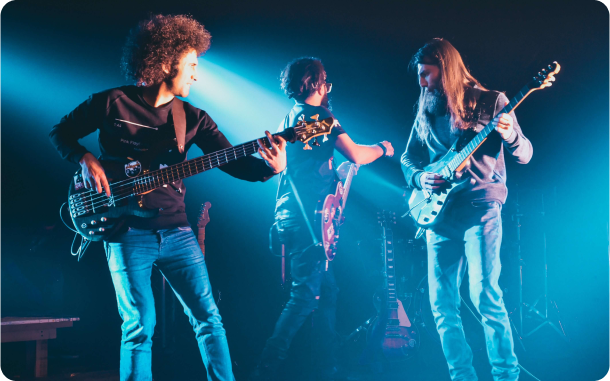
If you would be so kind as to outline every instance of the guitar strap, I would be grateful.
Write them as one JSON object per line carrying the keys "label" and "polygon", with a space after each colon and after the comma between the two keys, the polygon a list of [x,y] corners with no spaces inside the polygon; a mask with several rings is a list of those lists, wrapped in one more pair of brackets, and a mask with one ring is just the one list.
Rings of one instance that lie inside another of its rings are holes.
{"label": "guitar strap", "polygon": [[463,132],[459,138],[457,145],[458,150],[463,149],[486,125],[490,123],[494,116],[495,105],[499,96],[499,93],[492,91],[482,91],[479,89],[470,89],[470,90],[478,93],[474,95],[477,99],[476,105],[473,111],[474,121],[476,124],[476,129],[469,129]]}
{"label": "guitar strap", "polygon": [[[486,91],[484,92],[479,90],[480,92],[475,111],[477,115],[477,124],[484,126],[491,122],[495,108],[496,103],[500,93],[492,91]],[[477,128],[477,132],[480,130]]]}
{"label": "guitar strap", "polygon": [[185,147],[186,121],[185,113],[184,108],[184,102],[176,97],[174,97],[172,108],[172,113],[176,137],[176,141],[180,153],[184,153]]}
{"label": "guitar strap", "polygon": [[319,242],[316,237],[313,229],[301,200],[295,185],[294,184],[289,174],[287,177],[293,191],[296,200],[299,205],[300,209],[305,221],[312,239],[313,243],[313,245],[317,245],[320,243]]}

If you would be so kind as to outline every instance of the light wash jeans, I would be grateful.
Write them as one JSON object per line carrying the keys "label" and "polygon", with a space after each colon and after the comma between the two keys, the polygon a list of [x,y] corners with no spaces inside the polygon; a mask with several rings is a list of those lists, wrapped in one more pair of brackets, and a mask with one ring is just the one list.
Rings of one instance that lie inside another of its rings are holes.
{"label": "light wash jeans", "polygon": [[430,300],[435,321],[449,369],[451,379],[455,381],[476,381],[477,377],[472,364],[473,354],[465,339],[460,313],[460,298],[459,289],[467,267],[471,300],[482,317],[488,355],[494,380],[517,380],[519,373],[518,362],[514,352],[511,327],[498,282],[501,270],[500,251],[502,232],[500,205],[496,202],[475,202],[449,206],[441,223],[433,229],[427,231],[428,265]]}
{"label": "light wash jeans", "polygon": [[120,356],[120,380],[152,380],[151,360],[152,338],[156,321],[154,300],[151,285],[151,273],[153,265],[158,267],[174,291],[193,327],[203,361],[207,371],[207,380],[234,381],[228,346],[220,315],[214,300],[203,255],[196,239],[190,227],[159,230],[144,230],[131,228],[126,232],[105,243],[106,256],[117,298],[119,312],[123,320]]}

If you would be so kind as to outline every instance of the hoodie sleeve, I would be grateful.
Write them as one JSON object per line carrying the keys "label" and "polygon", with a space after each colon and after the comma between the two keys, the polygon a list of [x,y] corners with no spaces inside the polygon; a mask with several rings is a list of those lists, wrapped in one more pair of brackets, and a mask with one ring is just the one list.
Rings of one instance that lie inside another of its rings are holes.
{"label": "hoodie sleeve", "polygon": [[[533,148],[531,143],[524,135],[520,127],[514,112],[509,114],[513,119],[513,131],[510,137],[507,141],[503,141],[504,146],[508,156],[511,156],[518,164],[526,164],[530,161],[533,154]],[[502,109],[508,101],[508,98],[501,92],[496,103],[494,115],[497,115]]]}

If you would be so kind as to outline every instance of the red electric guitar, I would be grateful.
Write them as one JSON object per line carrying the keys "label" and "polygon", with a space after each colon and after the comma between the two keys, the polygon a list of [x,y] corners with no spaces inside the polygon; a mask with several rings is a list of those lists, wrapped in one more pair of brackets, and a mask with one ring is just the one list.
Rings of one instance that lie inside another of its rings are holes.
{"label": "red electric guitar", "polygon": [[344,185],[340,180],[337,185],[335,193],[327,195],[323,201],[319,201],[316,213],[316,227],[321,229],[322,244],[327,258],[330,262],[333,260],[336,254],[338,238],[339,238],[339,227],[343,224],[344,220],[343,213],[352,180],[359,166],[358,164],[351,164]]}

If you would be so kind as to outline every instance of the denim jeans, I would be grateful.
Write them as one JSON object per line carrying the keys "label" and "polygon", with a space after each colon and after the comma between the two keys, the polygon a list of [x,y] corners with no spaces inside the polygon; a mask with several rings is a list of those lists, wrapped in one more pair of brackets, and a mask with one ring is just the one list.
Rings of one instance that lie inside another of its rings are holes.
{"label": "denim jeans", "polygon": [[331,261],[326,270],[326,257],[321,246],[312,246],[312,239],[300,213],[286,210],[277,210],[276,215],[280,240],[286,247],[286,252],[290,253],[292,285],[289,299],[276,324],[273,334],[268,340],[260,361],[263,367],[274,367],[278,365],[279,361],[285,359],[292,340],[310,314],[313,313],[313,336],[316,341],[317,367],[322,370],[333,367],[336,346],[338,342],[338,336],[335,330],[336,316],[336,302],[339,289],[336,284]]}
{"label": "denim jeans", "polygon": [[487,352],[495,380],[517,380],[519,373],[518,363],[514,352],[511,327],[498,282],[501,270],[500,251],[502,232],[500,205],[496,202],[470,202],[449,206],[445,213],[444,220],[432,229],[427,231],[428,267],[430,298],[433,313],[452,380],[478,380],[472,364],[473,354],[465,339],[460,313],[460,299],[459,288],[468,267],[470,295],[471,301],[481,315],[486,341]]}
{"label": "denim jeans", "polygon": [[156,321],[155,307],[151,284],[151,273],[153,266],[157,266],[174,291],[193,327],[203,361],[206,368],[209,380],[234,380],[226,337],[217,306],[213,298],[203,254],[190,227],[159,230],[144,230],[131,228],[126,232],[105,243],[107,260],[116,294],[120,316],[123,320],[120,356],[120,380],[152,380],[151,361],[152,338]]}

